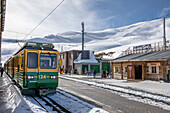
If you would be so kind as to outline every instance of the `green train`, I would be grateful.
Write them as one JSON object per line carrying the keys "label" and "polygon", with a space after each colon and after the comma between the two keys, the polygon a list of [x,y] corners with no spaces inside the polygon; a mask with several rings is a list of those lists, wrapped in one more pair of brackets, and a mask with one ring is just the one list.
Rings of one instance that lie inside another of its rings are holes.
{"label": "green train", "polygon": [[21,89],[21,93],[27,95],[32,95],[37,94],[44,95],[55,92],[57,87],[58,87],[58,57],[59,53],[58,51],[54,49],[54,45],[50,43],[42,43],[30,42],[26,42],[24,46],[16,53],[4,63],[4,69],[5,71],[8,75]]}

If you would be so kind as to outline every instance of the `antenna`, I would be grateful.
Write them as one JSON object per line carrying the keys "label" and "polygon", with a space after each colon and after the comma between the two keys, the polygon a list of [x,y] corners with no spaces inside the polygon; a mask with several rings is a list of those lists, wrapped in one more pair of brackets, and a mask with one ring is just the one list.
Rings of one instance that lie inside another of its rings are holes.
{"label": "antenna", "polygon": [[165,52],[166,50],[166,38],[165,25],[165,17],[163,17],[163,36],[164,48]]}

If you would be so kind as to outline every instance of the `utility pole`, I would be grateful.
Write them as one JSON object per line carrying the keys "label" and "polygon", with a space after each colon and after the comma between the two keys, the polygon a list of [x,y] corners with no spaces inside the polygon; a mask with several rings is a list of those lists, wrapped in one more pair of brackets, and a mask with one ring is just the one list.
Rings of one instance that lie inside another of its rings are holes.
{"label": "utility pole", "polygon": [[84,50],[84,22],[81,23],[82,27],[82,53]]}
{"label": "utility pole", "polygon": [[163,36],[164,48],[165,52],[166,50],[166,38],[165,25],[165,17],[163,17]]}

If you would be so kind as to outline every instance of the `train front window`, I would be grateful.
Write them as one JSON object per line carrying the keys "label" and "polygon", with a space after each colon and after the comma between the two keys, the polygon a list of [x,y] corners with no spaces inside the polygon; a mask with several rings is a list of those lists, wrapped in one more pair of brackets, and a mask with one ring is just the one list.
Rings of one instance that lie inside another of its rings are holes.
{"label": "train front window", "polygon": [[45,69],[55,69],[56,67],[56,57],[57,59],[56,54],[50,53],[41,53],[40,56],[40,68]]}
{"label": "train front window", "polygon": [[37,68],[38,66],[38,53],[30,52],[28,54],[28,68]]}

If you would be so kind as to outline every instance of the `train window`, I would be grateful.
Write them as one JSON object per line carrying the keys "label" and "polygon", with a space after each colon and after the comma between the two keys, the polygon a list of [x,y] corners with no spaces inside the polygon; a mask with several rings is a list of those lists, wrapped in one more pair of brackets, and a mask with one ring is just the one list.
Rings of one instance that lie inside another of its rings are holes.
{"label": "train window", "polygon": [[29,52],[28,55],[28,68],[37,68],[38,66],[38,54],[33,52]]}
{"label": "train window", "polygon": [[23,55],[24,56],[23,52],[21,56],[22,58],[22,63],[21,68],[23,68],[23,57],[24,59]]}
{"label": "train window", "polygon": [[56,57],[57,59],[56,54],[50,53],[41,53],[40,56],[40,68],[49,69],[55,69],[56,67],[56,63],[57,65],[56,61]]}

